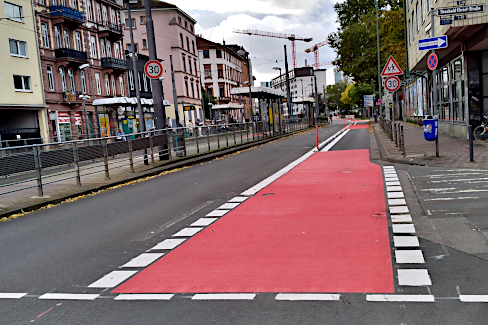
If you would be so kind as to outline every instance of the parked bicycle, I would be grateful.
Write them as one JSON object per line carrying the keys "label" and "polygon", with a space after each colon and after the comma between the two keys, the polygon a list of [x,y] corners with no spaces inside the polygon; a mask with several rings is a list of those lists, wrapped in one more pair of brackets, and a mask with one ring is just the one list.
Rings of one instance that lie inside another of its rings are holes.
{"label": "parked bicycle", "polygon": [[483,116],[482,124],[474,129],[474,137],[477,141],[484,142],[488,140],[488,118],[485,116]]}

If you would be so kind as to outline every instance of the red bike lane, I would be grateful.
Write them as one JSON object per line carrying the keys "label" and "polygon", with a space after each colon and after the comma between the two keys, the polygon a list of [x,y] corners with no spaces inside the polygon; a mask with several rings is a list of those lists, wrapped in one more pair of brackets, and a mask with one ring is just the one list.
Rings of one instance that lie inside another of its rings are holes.
{"label": "red bike lane", "polygon": [[321,152],[316,153],[230,212],[116,288],[113,293],[238,293],[242,292],[339,293],[361,292],[372,293],[394,293],[394,285],[391,254],[384,195],[383,179],[381,167],[369,162],[369,149]]}

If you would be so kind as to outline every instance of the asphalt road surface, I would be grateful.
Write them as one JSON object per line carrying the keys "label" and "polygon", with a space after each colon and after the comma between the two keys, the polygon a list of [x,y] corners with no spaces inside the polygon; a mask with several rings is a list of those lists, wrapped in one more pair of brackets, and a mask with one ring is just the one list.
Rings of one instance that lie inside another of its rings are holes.
{"label": "asphalt road surface", "polygon": [[[486,201],[482,195],[444,193],[438,188],[470,189],[484,184],[466,186],[466,177],[475,182],[480,177],[464,170],[448,170],[388,164],[377,160],[373,150],[369,162],[371,138],[368,127],[350,129],[328,152],[310,153],[315,145],[315,130],[267,144],[224,158],[200,164],[162,176],[40,211],[0,224],[0,324],[485,324],[488,313],[485,302],[463,302],[461,298],[481,300],[488,292],[488,279],[484,237]],[[421,270],[428,272],[431,285],[406,285],[398,280],[399,270]],[[405,233],[401,237],[418,238],[419,247],[401,248],[393,243],[395,225],[414,225],[417,231]],[[413,221],[394,223],[388,209],[399,206],[389,198],[402,194]],[[424,262],[398,262],[397,250],[421,252]],[[343,125],[335,124],[320,129],[320,142],[342,129]],[[398,182],[402,190],[389,188],[387,182]],[[382,299],[400,299],[396,302],[372,301]],[[432,178],[446,183],[432,183]],[[419,298],[431,302],[417,302]]]}

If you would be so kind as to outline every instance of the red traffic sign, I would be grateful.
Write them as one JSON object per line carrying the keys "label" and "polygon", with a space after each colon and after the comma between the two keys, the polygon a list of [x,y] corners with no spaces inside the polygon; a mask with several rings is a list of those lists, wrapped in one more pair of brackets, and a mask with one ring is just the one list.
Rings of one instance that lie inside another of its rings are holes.
{"label": "red traffic sign", "polygon": [[384,85],[385,89],[390,92],[393,92],[399,89],[400,85],[400,80],[398,77],[394,76],[391,76],[385,79]]}
{"label": "red traffic sign", "polygon": [[403,74],[403,71],[393,57],[390,55],[387,62],[382,71],[381,76],[384,77],[390,76],[401,75]]}
{"label": "red traffic sign", "polygon": [[428,57],[427,61],[427,65],[430,70],[435,70],[438,64],[438,58],[436,54],[435,53],[431,53]]}
{"label": "red traffic sign", "polygon": [[151,60],[146,63],[144,67],[144,71],[147,77],[151,79],[157,79],[161,76],[163,72],[163,68],[160,62],[155,60]]}

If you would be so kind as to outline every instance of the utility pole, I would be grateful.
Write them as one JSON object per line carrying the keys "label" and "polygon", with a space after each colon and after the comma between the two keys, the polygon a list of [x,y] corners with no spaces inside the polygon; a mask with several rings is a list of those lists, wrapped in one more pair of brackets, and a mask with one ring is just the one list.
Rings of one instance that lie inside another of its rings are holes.
{"label": "utility pole", "polygon": [[[131,57],[133,70],[136,94],[137,109],[139,117],[140,132],[146,132],[145,125],[145,121],[141,104],[139,78],[138,79],[137,59],[135,51],[135,46],[133,36],[133,30],[131,16],[130,3],[128,0],[127,6],[129,26],[131,46],[130,55]],[[149,165],[147,154],[147,149],[144,149],[144,164]],[[130,97],[130,92],[129,95]]]}
{"label": "utility pole", "polygon": [[[440,115],[438,114],[437,101],[437,90],[436,73],[436,69],[434,69],[433,71],[432,69],[433,87],[433,101],[432,99],[433,107],[433,115]],[[431,30],[432,34],[431,37],[435,37],[435,12],[433,6],[431,9]],[[435,141],[436,145],[436,157],[439,157],[439,144],[438,137]],[[435,50],[431,50],[433,51],[431,52],[435,54]]]}
{"label": "utility pole", "polygon": [[[378,0],[375,0],[375,6],[376,22],[376,26],[377,46],[377,54],[378,68],[377,66],[378,72],[379,92],[379,98],[381,99],[383,98],[382,93],[381,71],[380,63],[381,65],[380,59],[379,30],[378,19],[379,21],[378,14]],[[381,114],[381,103],[379,106],[379,110],[380,110],[379,114]],[[385,109],[385,114],[386,112],[386,107]]]}
{"label": "utility pole", "polygon": [[315,93],[315,109],[314,124],[317,125],[318,114],[319,110],[318,94],[317,83],[317,79],[315,73],[314,75],[314,79],[315,87],[314,85]]}
{"label": "utility pole", "polygon": [[288,68],[287,55],[286,45],[284,45],[285,63],[286,82],[287,98],[287,104],[290,116],[292,121],[293,121],[293,115],[291,99],[290,88],[289,72]]}
{"label": "utility pole", "polygon": [[[166,119],[165,108],[163,104],[163,93],[162,82],[157,79],[151,79],[152,91],[152,95],[154,107],[154,113],[156,120],[156,129],[161,130],[166,129]],[[156,48],[154,32],[154,26],[152,18],[151,7],[150,0],[145,0],[146,27],[149,55],[149,60],[157,60]],[[169,159],[168,151],[168,146],[164,145],[159,148],[159,160],[165,160]]]}
{"label": "utility pole", "polygon": [[174,74],[173,63],[172,59],[172,55],[170,55],[171,74],[172,80],[172,86],[174,103],[175,111],[176,123],[176,127],[180,127],[179,115],[179,111],[177,99],[177,95],[175,83]]}

